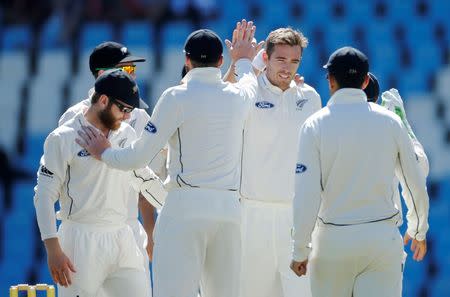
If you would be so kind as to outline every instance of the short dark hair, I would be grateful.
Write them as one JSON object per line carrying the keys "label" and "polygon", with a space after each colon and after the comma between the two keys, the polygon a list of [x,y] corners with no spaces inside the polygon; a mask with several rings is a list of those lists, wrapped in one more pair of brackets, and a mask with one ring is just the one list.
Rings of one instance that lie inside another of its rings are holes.
{"label": "short dark hair", "polygon": [[367,75],[367,73],[362,74],[342,73],[330,71],[329,70],[328,75],[333,76],[339,86],[339,88],[355,88],[362,89],[362,86]]}
{"label": "short dark hair", "polygon": [[93,104],[97,103],[101,95],[100,93],[94,92],[91,97],[91,104]]}

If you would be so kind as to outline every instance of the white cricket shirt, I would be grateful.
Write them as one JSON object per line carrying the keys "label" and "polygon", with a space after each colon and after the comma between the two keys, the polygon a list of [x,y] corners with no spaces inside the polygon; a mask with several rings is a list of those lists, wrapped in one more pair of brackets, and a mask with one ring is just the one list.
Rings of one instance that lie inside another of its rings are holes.
{"label": "white cricket shirt", "polygon": [[243,126],[248,114],[250,105],[256,94],[257,82],[249,59],[240,59],[235,66],[245,75],[236,85],[222,81],[220,69],[215,67],[195,68],[189,71],[185,78],[185,83],[167,89],[160,98],[157,104],[141,138],[125,149],[107,149],[102,155],[102,160],[110,166],[126,170],[133,168],[138,168],[147,163],[164,145],[168,141],[169,146],[168,169],[168,177],[165,182],[167,189],[182,187],[195,187],[225,190],[237,190],[239,185]]}
{"label": "white cricket shirt", "polygon": [[256,101],[251,105],[250,113],[245,125],[242,164],[242,177],[240,193],[243,198],[247,199],[271,202],[291,203],[294,196],[294,189],[295,167],[297,156],[299,131],[301,126],[307,118],[321,108],[320,96],[313,88],[306,84],[297,86],[295,82],[291,82],[290,88],[284,91],[270,83],[264,71],[258,78],[258,90]]}
{"label": "white cricket shirt", "polygon": [[428,227],[428,216],[429,200],[425,184],[425,178],[419,167],[411,141],[399,117],[379,105],[367,102],[366,94],[361,89],[339,89],[330,99],[327,106],[309,118],[302,127],[300,136],[296,180],[296,191],[294,201],[294,250],[293,259],[301,262],[306,259],[310,251],[311,234],[317,219],[325,224],[336,225],[360,224],[397,218],[399,213],[394,204],[394,192],[392,187],[397,163],[411,195],[410,199],[404,197],[409,210],[407,234],[418,240],[424,240]]}
{"label": "white cricket shirt", "polygon": [[[147,112],[143,109],[134,108],[130,115],[130,118],[124,121],[132,127],[135,131],[139,138],[142,134],[144,129],[150,118]],[[58,124],[60,126],[73,118],[80,112],[85,112],[91,105],[91,98],[94,92],[95,92],[94,88],[91,88],[88,93],[88,97],[85,99],[67,109],[64,113],[60,118]],[[129,213],[128,216],[129,220],[134,220],[138,218],[138,193],[131,188],[130,191],[130,196],[128,209]],[[152,166],[156,164],[150,163],[149,166],[153,171],[157,173],[161,171],[161,167],[164,166],[165,167],[165,158],[164,158],[158,154],[157,157],[158,162],[157,166]],[[164,161],[161,161],[162,158]]]}
{"label": "white cricket shirt", "polygon": [[[83,113],[78,113],[75,117],[49,134],[44,145],[44,154],[41,159],[41,165],[37,173],[38,177],[34,200],[42,240],[56,236],[56,228],[54,204],[59,198],[60,208],[59,216],[63,220],[70,220],[78,222],[99,225],[115,225],[123,223],[127,220],[130,186],[134,187],[135,191],[144,190],[140,187],[147,181],[153,180],[157,183],[161,183],[151,172],[148,168],[127,172],[110,168],[105,164],[91,157],[88,152],[76,144],[75,140],[82,125],[94,127],[86,121]],[[136,137],[135,131],[127,124],[123,123],[117,131],[111,131],[108,138],[113,147],[123,147],[129,145]]]}

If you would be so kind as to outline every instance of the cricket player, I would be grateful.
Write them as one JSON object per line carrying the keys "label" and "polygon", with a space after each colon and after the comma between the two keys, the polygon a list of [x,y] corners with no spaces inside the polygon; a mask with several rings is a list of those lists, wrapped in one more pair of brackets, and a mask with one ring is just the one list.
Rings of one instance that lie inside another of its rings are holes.
{"label": "cricket player", "polygon": [[[98,291],[103,290],[107,296],[147,296],[147,282],[144,267],[143,255],[137,244],[130,226],[126,224],[128,217],[130,184],[154,203],[164,198],[165,192],[159,179],[147,168],[126,172],[110,168],[94,159],[87,151],[75,143],[77,132],[82,126],[90,126],[109,139],[113,148],[126,146],[137,138],[134,129],[122,121],[129,118],[132,109],[142,106],[137,86],[132,78],[121,69],[107,71],[98,77],[95,84],[95,91],[91,98],[91,106],[84,112],[78,113],[75,117],[53,131],[46,139],[34,198],[38,223],[47,252],[49,269],[53,279],[58,284],[59,296],[63,297],[86,296],[97,296]],[[53,206],[57,200],[61,206],[57,217],[63,221],[56,232],[56,217]]]}
{"label": "cricket player", "polygon": [[[383,92],[382,97],[381,105],[385,107],[399,116],[407,131],[413,145],[414,151],[416,155],[416,159],[424,176],[427,177],[429,172],[429,164],[428,159],[423,147],[416,137],[406,117],[406,113],[404,109],[403,101],[399,93],[396,89],[392,88],[390,90]],[[399,182],[400,182],[402,190],[402,197],[408,196],[407,200],[410,199],[410,194],[404,180],[400,174],[400,179],[395,176],[393,183],[392,183],[395,207],[399,210],[399,216],[396,224],[399,228],[403,223],[403,214],[401,200],[400,201]],[[367,101],[370,102],[376,103],[378,100],[380,90],[378,81],[375,75],[369,72],[369,82],[367,86],[364,90],[367,96]],[[407,252],[403,252],[402,271],[404,271],[407,256]],[[403,276],[402,278],[399,289],[401,295]],[[397,164],[398,169],[401,164]]]}
{"label": "cricket player", "polygon": [[[398,115],[402,121],[403,125],[407,131],[413,145],[417,161],[424,176],[427,177],[429,173],[429,161],[422,145],[417,138],[412,129],[407,119],[403,101],[397,89],[393,88],[382,93],[381,105]],[[369,72],[369,81],[368,85],[364,90],[367,96],[367,101],[375,103],[378,101],[380,91],[379,88],[379,84],[378,80],[374,74]],[[399,181],[402,188],[402,196],[410,195],[404,180],[396,177],[395,176],[393,184],[395,206],[399,209],[400,214],[402,214],[402,205],[400,199],[400,194],[398,190]],[[397,226],[401,226],[403,223],[403,216],[401,215],[398,219]]]}
{"label": "cricket player", "polygon": [[425,177],[419,167],[411,141],[401,119],[389,110],[376,104],[368,103],[363,89],[367,86],[369,65],[367,57],[358,50],[351,47],[344,47],[334,52],[326,65],[331,96],[327,106],[306,120],[300,133],[294,204],[294,247],[291,267],[298,276],[306,274],[308,264],[311,280],[312,293],[314,297],[344,297],[401,296],[400,290],[402,275],[403,241],[396,224],[400,215],[394,204],[392,183],[397,172],[404,180],[410,195],[404,197],[408,210],[408,227],[404,239],[405,243],[412,241],[413,258],[420,262],[426,254],[426,233],[428,229],[428,216],[429,200],[425,184]]}
{"label": "cricket player", "polygon": [[[152,235],[155,223],[155,209],[145,198],[140,195],[130,186],[128,211],[129,210],[127,223],[131,226],[137,242],[144,256],[144,260],[146,271],[148,278],[148,294],[145,296],[151,296],[150,273],[149,261],[151,260],[153,247],[153,242]],[[89,58],[89,68],[94,78],[96,78],[108,69],[120,68],[127,72],[135,81],[136,77],[135,69],[137,63],[146,61],[144,58],[132,55],[128,48],[118,42],[108,41],[100,44],[94,48]],[[145,126],[150,118],[145,109],[135,108],[125,122],[131,126],[135,131],[138,137],[142,135]],[[91,105],[91,98],[95,88],[89,90],[88,97],[68,109],[61,117],[58,124],[61,125],[73,118],[80,112],[85,112]],[[165,179],[165,166],[166,152],[162,151],[161,153],[157,154],[150,164],[150,168],[163,180]],[[140,210],[143,226],[138,219],[138,208]],[[142,108],[147,108],[146,103]],[[161,204],[157,207],[161,208]]]}
{"label": "cricket player", "polygon": [[[298,84],[293,80],[308,42],[302,33],[290,28],[280,28],[271,32],[266,39],[264,52],[259,55],[263,63],[255,59],[253,64],[257,69],[262,71],[258,77],[257,101],[253,105],[245,124],[240,193],[242,206],[242,268],[241,297],[295,297],[311,296],[309,279],[297,277],[289,268],[292,249],[291,229],[292,225],[292,202],[294,195],[295,164],[297,157],[299,130],[306,119],[321,108],[321,100],[314,88],[304,83]],[[236,72],[239,78],[240,73]]]}
{"label": "cricket player", "polygon": [[225,297],[238,296],[239,292],[241,248],[239,186],[243,126],[256,93],[257,81],[252,69],[251,62],[259,47],[251,43],[255,30],[253,23],[243,20],[235,31],[235,41],[231,46],[231,53],[237,60],[236,67],[244,73],[237,85],[223,82],[220,70],[223,47],[220,39],[213,31],[205,29],[197,30],[189,35],[184,46],[185,62],[188,71],[184,79],[185,83],[167,89],[159,100],[141,138],[124,149],[111,148],[105,137],[89,128],[84,129],[78,142],[92,154],[111,167],[123,169],[137,168],[148,162],[168,140],[169,146],[169,157],[168,178],[164,181],[169,193],[158,219],[154,235],[155,242],[153,262],[154,297],[191,297],[196,296],[200,285],[203,297]]}

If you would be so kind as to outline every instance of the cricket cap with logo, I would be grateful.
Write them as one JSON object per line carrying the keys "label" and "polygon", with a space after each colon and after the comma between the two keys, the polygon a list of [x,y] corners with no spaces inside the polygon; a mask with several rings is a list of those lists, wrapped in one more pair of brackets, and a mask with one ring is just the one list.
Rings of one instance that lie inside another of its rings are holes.
{"label": "cricket cap with logo", "polygon": [[344,76],[366,76],[369,70],[369,65],[367,56],[363,53],[357,49],[352,47],[347,46],[339,49],[332,53],[327,63],[322,67],[327,69],[330,74]]}
{"label": "cricket cap with logo", "polygon": [[184,50],[185,54],[193,60],[198,62],[207,63],[212,63],[218,61],[222,55],[223,51],[223,46],[220,37],[214,32],[208,29],[201,29],[191,33],[187,38],[184,46]]}
{"label": "cricket cap with logo", "polygon": [[121,69],[112,69],[104,72],[96,79],[94,88],[96,93],[106,95],[111,98],[119,100],[126,104],[131,106],[134,108],[148,108],[148,105],[140,98],[138,86],[131,76],[125,71]]}
{"label": "cricket cap with logo", "polygon": [[134,56],[131,53],[125,45],[115,42],[111,41],[107,41],[102,43],[95,47],[90,56],[89,61],[89,66],[92,73],[96,74],[99,68],[111,68],[115,66],[120,63],[144,62],[145,58]]}

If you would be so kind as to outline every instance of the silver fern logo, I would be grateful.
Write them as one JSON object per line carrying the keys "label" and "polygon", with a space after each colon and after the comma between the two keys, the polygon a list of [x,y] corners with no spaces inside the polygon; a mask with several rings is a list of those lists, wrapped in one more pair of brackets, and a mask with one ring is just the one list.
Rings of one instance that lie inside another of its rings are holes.
{"label": "silver fern logo", "polygon": [[309,99],[300,99],[296,101],[296,110],[302,110],[304,106],[308,100]]}

